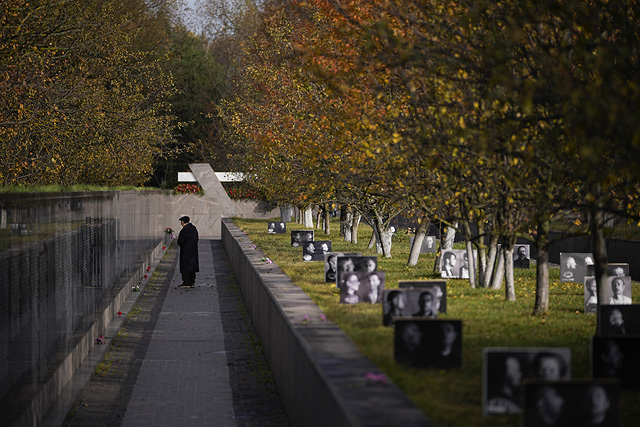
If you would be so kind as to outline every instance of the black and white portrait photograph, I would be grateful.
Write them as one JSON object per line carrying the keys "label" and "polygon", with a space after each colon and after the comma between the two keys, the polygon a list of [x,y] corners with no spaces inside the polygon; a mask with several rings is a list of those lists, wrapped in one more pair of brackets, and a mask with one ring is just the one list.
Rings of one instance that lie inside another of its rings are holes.
{"label": "black and white portrait photograph", "polygon": [[370,272],[377,271],[377,256],[346,255],[337,257],[337,275],[336,286],[340,289],[345,278],[342,278],[343,273],[352,272]]}
{"label": "black and white portrait photograph", "polygon": [[603,298],[600,304],[617,305],[627,305],[632,304],[631,291],[631,278],[628,276],[613,276],[608,278],[607,283],[601,290],[600,294]]}
{"label": "black and white portrait photograph", "polygon": [[[437,249],[437,241],[436,236],[430,235],[426,235],[423,239],[420,252],[423,253],[436,253]],[[416,236],[412,235],[410,237],[410,248],[413,247],[413,243]]]}
{"label": "black and white portrait photograph", "polygon": [[[336,283],[337,278],[338,264],[338,257],[343,256],[351,257],[352,256],[360,256],[362,253],[352,253],[332,252],[328,252],[324,254],[324,260],[325,282],[328,283]],[[354,266],[355,269],[355,263]]]}
{"label": "black and white portrait photograph", "polygon": [[403,289],[386,289],[383,293],[383,325],[388,326],[393,325],[397,317],[411,316],[409,309],[407,307],[407,290]]}
{"label": "black and white portrait photograph", "polygon": [[460,268],[458,258],[461,254],[461,250],[443,250],[441,257],[441,278],[457,278],[461,276],[459,276]]}
{"label": "black and white portrait photograph", "polygon": [[584,307],[585,313],[597,313],[598,309],[598,295],[596,278],[592,276],[585,276],[584,285]]}
{"label": "black and white portrait photograph", "polygon": [[[607,266],[607,273],[609,277],[616,276],[629,276],[629,264],[625,263],[608,263]],[[591,265],[587,265],[586,276],[595,276],[595,267],[592,263]]]}
{"label": "black and white portrait photograph", "polygon": [[314,230],[291,230],[291,247],[302,247],[304,242],[312,242],[314,239]]}
{"label": "black and white portrait photograph", "polygon": [[528,269],[530,266],[530,245],[516,244],[514,251],[514,268],[519,268]]}
{"label": "black and white portrait photograph", "polygon": [[569,348],[557,348],[531,347],[507,348],[485,348],[483,358],[483,414],[488,415],[495,415],[517,413],[522,412],[522,393],[521,384],[524,379],[542,379],[547,381],[566,380],[571,379],[570,365],[571,353]]}
{"label": "black and white portrait photograph", "polygon": [[524,405],[524,425],[528,427],[567,426],[619,426],[619,412],[620,386],[614,381],[599,379],[593,380],[578,380],[555,382],[546,382],[538,380],[526,380],[523,385]]}
{"label": "black and white portrait photograph", "polygon": [[268,222],[268,228],[267,232],[270,234],[278,234],[285,233],[286,231],[286,224],[283,222]]}
{"label": "black and white portrait photograph", "polygon": [[[449,249],[444,251],[443,249],[440,261],[441,278],[455,278],[468,279],[470,272],[470,262],[466,249]],[[473,250],[474,262],[477,269],[477,251]]]}
{"label": "black and white portrait photograph", "polygon": [[394,348],[395,360],[399,363],[418,368],[431,369],[453,369],[462,366],[462,324],[461,320],[417,319],[398,318],[395,322],[394,333]]}
{"label": "black and white portrait photograph", "polygon": [[446,280],[439,280],[435,279],[433,280],[399,281],[398,285],[400,289],[410,288],[411,289],[429,289],[434,294],[436,299],[435,301],[437,313],[446,313],[447,308],[446,289]]}
{"label": "black and white portrait photograph", "polygon": [[388,289],[383,297],[383,325],[388,326],[393,325],[395,317],[420,317],[437,318],[439,313],[443,313],[446,306],[446,300],[445,295],[440,286],[434,285],[425,287],[407,287],[396,289]]}
{"label": "black and white portrait photograph", "polygon": [[591,356],[592,378],[617,378],[620,382],[622,388],[640,388],[640,365],[638,361],[640,360],[640,335],[628,335],[606,336],[596,335],[592,337],[591,346]]}
{"label": "black and white portrait photograph", "polygon": [[593,253],[564,253],[560,252],[560,278],[561,282],[569,282],[584,283],[584,278],[586,275],[587,265],[593,265]]}
{"label": "black and white portrait photograph", "polygon": [[303,242],[302,246],[303,254],[303,261],[324,261],[325,254],[331,252],[331,241],[311,241],[309,242]]}
{"label": "black and white portrait photograph", "polygon": [[347,272],[343,274],[344,281],[340,289],[340,302],[346,304],[370,303],[373,304],[381,302],[383,297],[384,289],[385,276],[384,272],[379,272]]}
{"label": "black and white portrait photograph", "polygon": [[629,305],[603,305],[598,308],[598,326],[597,330],[599,335],[640,335],[640,304],[633,304]]}

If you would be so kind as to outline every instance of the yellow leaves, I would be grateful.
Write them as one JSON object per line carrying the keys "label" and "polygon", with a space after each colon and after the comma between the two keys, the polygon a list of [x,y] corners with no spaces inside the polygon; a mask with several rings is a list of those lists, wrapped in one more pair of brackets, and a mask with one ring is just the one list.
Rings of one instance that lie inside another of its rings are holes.
{"label": "yellow leaves", "polygon": [[464,117],[461,116],[459,119],[459,126],[463,129],[467,128],[466,127]]}

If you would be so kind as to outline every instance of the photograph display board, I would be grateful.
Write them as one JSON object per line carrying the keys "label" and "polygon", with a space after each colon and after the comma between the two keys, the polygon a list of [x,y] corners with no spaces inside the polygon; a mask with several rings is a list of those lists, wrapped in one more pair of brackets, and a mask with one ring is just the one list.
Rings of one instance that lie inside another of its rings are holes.
{"label": "photograph display board", "polygon": [[304,242],[302,245],[303,257],[303,261],[324,261],[324,255],[331,251],[331,241],[312,241],[310,242]]}
{"label": "photograph display board", "polygon": [[267,232],[270,234],[278,234],[285,233],[286,231],[286,224],[283,222],[268,222],[268,228]]}
{"label": "photograph display board", "polygon": [[591,348],[591,365],[593,378],[617,378],[620,382],[622,389],[636,388],[640,388],[640,335],[628,335],[606,336],[596,335],[592,337]]}
{"label": "photograph display board", "polygon": [[[608,276],[629,276],[629,264],[625,263],[608,263],[607,266],[607,270]],[[595,276],[595,266],[592,264],[586,266],[586,276]]]}
{"label": "photograph display board", "polygon": [[350,272],[370,272],[377,271],[377,256],[360,256],[346,255],[337,257],[337,268],[338,268],[336,280],[336,287],[340,289],[344,281],[342,274]]}
{"label": "photograph display board", "polygon": [[593,265],[593,253],[564,253],[560,252],[560,278],[561,282],[569,282],[584,283],[584,277],[585,279],[587,265]]}
{"label": "photograph display board", "polygon": [[[437,240],[436,236],[430,235],[425,236],[421,245],[420,253],[436,253],[437,249]],[[410,235],[410,248],[413,247],[413,243],[416,235]]]}
{"label": "photograph display board", "polygon": [[640,335],[640,304],[633,304],[629,305],[603,305],[598,308],[598,325],[597,330],[599,335]]}
{"label": "photograph display board", "polygon": [[620,387],[616,382],[604,379],[595,379],[593,380],[579,380],[550,382],[537,380],[526,380],[523,386],[524,396],[524,426],[529,427],[556,426],[619,426],[619,415]]}
{"label": "photograph display board", "polygon": [[361,256],[361,253],[352,253],[332,252],[328,252],[324,254],[324,260],[325,282],[328,283],[336,283],[337,278],[338,264],[338,256],[346,256],[350,257],[355,256]]}
{"label": "photograph display board", "polygon": [[[440,259],[440,269],[442,278],[469,278],[469,263],[466,249],[448,249],[442,251],[442,255]],[[477,251],[473,250],[474,263],[477,271]]]}
{"label": "photograph display board", "polygon": [[600,294],[603,298],[600,304],[603,305],[607,304],[610,305],[627,305],[632,304],[631,289],[631,278],[628,276],[614,276],[612,277],[608,277],[607,284],[601,290]]}
{"label": "photograph display board", "polygon": [[530,266],[530,245],[522,244],[516,244],[514,248],[513,260],[513,264],[514,268],[523,268],[528,269]]}
{"label": "photograph display board", "polygon": [[310,242],[314,241],[314,230],[291,230],[291,247],[302,247],[304,242]]}
{"label": "photograph display board", "polygon": [[[399,289],[407,289],[430,290],[436,298],[436,310],[440,313],[446,313],[447,306],[446,289],[446,280],[423,280],[403,281],[399,281]],[[413,295],[409,295],[409,304],[412,305],[413,301]],[[418,300],[419,302],[420,297],[419,295]]]}
{"label": "photograph display board", "polygon": [[384,293],[385,279],[385,272],[373,271],[375,272],[345,272],[343,276],[344,282],[340,290],[340,302],[346,304],[369,303],[373,304],[381,302]]}
{"label": "photograph display board", "polygon": [[483,356],[483,414],[488,415],[522,413],[522,380],[527,379],[542,379],[547,381],[566,380],[571,378],[570,366],[571,362],[571,352],[569,348],[544,348],[515,347],[511,348],[485,348]]}
{"label": "photograph display board", "polygon": [[382,313],[383,319],[383,325],[388,326],[393,325],[396,319],[402,317],[425,317],[436,318],[440,312],[445,312],[446,306],[446,294],[437,286],[432,287],[414,288],[388,289],[384,291],[383,298],[383,309]]}
{"label": "photograph display board", "polygon": [[462,366],[462,322],[458,320],[422,319],[398,318],[395,323],[394,332],[394,355],[396,362],[417,368],[450,369]]}

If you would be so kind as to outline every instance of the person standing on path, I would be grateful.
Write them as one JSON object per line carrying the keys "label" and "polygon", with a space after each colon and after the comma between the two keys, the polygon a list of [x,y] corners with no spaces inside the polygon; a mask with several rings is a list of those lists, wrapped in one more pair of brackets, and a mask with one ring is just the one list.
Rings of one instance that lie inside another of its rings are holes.
{"label": "person standing on path", "polygon": [[178,244],[180,248],[180,271],[182,275],[182,283],[178,288],[194,288],[196,275],[199,270],[198,245],[198,232],[195,226],[191,224],[189,216],[184,216],[179,219],[182,227],[178,237]]}

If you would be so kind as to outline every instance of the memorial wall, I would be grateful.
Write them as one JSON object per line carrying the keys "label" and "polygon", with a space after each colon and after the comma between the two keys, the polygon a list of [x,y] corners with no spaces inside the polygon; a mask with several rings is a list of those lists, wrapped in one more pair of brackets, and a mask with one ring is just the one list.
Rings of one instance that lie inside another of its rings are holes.
{"label": "memorial wall", "polygon": [[161,241],[169,238],[165,228],[175,225],[176,220],[172,217],[170,195],[161,191],[129,191],[125,192],[101,192],[0,194],[0,410],[4,421],[13,424],[40,389],[130,279]]}

